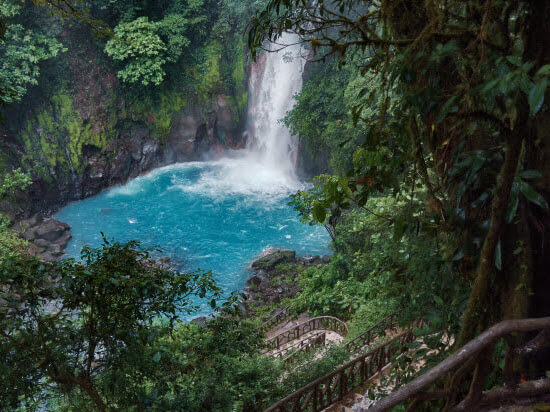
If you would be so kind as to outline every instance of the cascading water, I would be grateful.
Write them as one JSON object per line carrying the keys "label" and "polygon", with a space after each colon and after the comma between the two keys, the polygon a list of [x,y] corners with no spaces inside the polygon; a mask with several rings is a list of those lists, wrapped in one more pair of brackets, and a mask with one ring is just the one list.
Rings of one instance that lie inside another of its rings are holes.
{"label": "cascading water", "polygon": [[260,162],[267,168],[275,169],[290,177],[295,177],[295,167],[298,151],[296,137],[291,135],[290,131],[281,121],[287,111],[291,110],[295,103],[294,96],[302,89],[302,77],[305,60],[298,36],[290,33],[284,33],[279,40],[280,44],[289,46],[282,48],[276,45],[271,45],[271,51],[262,55],[258,63],[252,66],[249,84],[249,104],[247,133],[248,137],[248,149],[259,158]]}
{"label": "cascading water", "polygon": [[[212,271],[220,287],[228,292],[243,288],[249,275],[246,268],[254,256],[266,249],[280,247],[294,249],[300,254],[327,254],[328,237],[324,229],[301,224],[295,211],[288,206],[289,194],[303,187],[295,172],[297,141],[280,121],[293,104],[293,96],[300,91],[304,61],[299,46],[292,46],[279,52],[266,53],[252,69],[250,85],[248,144],[246,149],[228,153],[226,157],[215,161],[182,163],[158,169],[86,200],[73,203],[61,210],[55,217],[70,224],[73,237],[66,251],[69,256],[78,258],[83,245],[99,246],[101,242],[100,231],[118,241],[141,240],[145,246],[157,246],[183,271],[192,271],[200,268]],[[280,42],[291,43],[296,39],[286,33]],[[207,314],[211,309],[203,302],[200,314]]]}

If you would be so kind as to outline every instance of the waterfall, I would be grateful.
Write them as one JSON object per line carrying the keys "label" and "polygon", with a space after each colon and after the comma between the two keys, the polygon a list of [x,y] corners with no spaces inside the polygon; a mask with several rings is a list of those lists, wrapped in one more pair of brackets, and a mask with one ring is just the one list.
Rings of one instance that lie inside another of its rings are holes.
{"label": "waterfall", "polygon": [[284,33],[278,43],[289,46],[281,49],[281,46],[271,45],[273,51],[264,53],[256,64],[252,66],[249,81],[249,103],[247,133],[248,137],[247,148],[265,167],[294,179],[298,148],[298,142],[281,120],[295,104],[294,95],[300,92],[302,87],[302,77],[305,60],[298,36],[294,34]]}
{"label": "waterfall", "polygon": [[303,70],[306,60],[303,56],[303,51],[296,35],[284,33],[279,43],[290,46],[283,48],[276,45],[271,45],[276,51],[263,53],[251,67],[249,78],[249,100],[246,136],[247,144],[245,150],[227,151],[222,158],[209,162],[206,167],[201,168],[199,179],[195,183],[185,182],[177,187],[185,192],[208,193],[218,199],[238,193],[244,195],[251,201],[259,200],[265,205],[276,202],[292,193],[304,188],[304,184],[296,176],[296,166],[298,151],[298,141],[281,121],[294,105],[295,101],[294,96],[301,91]]}

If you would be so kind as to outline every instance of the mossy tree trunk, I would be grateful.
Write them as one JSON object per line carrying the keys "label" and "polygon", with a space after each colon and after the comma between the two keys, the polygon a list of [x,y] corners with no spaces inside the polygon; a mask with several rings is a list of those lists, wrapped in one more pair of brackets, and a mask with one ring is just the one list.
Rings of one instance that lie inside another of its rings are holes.
{"label": "mossy tree trunk", "polygon": [[[532,119],[527,113],[519,114],[523,121],[514,130],[514,134],[508,137],[505,149],[505,159],[499,174],[491,211],[491,223],[483,245],[470,299],[464,315],[459,341],[462,345],[492,324],[504,319],[547,316],[550,312],[550,300],[547,295],[550,290],[550,218],[548,212],[525,198],[521,199],[517,214],[512,223],[506,223],[505,218],[508,208],[513,180],[518,168],[539,171],[543,176],[532,183],[533,188],[548,200],[550,192],[550,115],[546,112]],[[543,39],[550,39],[550,8],[546,1],[533,1],[529,6],[529,13],[524,23],[526,35],[524,61],[534,61],[537,68],[550,63],[550,50]],[[502,269],[497,269],[495,262],[498,247],[502,258]],[[525,112],[530,107],[525,101]]]}

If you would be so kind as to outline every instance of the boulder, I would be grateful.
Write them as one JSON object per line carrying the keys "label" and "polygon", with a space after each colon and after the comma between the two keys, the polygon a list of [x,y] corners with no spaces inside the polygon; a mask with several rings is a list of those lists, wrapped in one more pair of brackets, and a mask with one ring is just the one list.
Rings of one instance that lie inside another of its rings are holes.
{"label": "boulder", "polygon": [[36,235],[34,231],[36,227],[42,222],[42,218],[38,213],[30,218],[22,220],[16,223],[12,228],[17,231],[25,240],[31,241],[35,239]]}
{"label": "boulder", "polygon": [[35,236],[37,239],[41,239],[45,240],[49,242],[54,242],[58,240],[64,236],[70,229],[69,225],[65,223],[60,222],[54,219],[49,219],[44,221],[40,224],[34,229]]}
{"label": "boulder", "polygon": [[[295,251],[290,250],[272,249],[265,252],[252,262],[248,269],[252,272],[251,276],[247,282],[248,287],[244,291],[247,298],[245,305],[253,312],[258,308],[270,303],[278,304],[285,298],[296,296],[300,291],[300,287],[298,283],[299,274],[301,270],[300,267],[308,267],[326,264],[330,261],[330,256],[313,256],[297,257]],[[277,313],[277,311],[271,313],[271,317]],[[287,264],[283,266],[278,266],[283,263]]]}
{"label": "boulder", "polygon": [[48,249],[51,244],[50,242],[44,239],[35,239],[33,242],[34,244],[40,248],[45,250]]}
{"label": "boulder", "polygon": [[291,250],[269,250],[262,256],[257,259],[251,264],[251,268],[255,270],[261,269],[266,270],[272,269],[279,264],[284,263],[290,263],[296,261],[296,252]]}
{"label": "boulder", "polygon": [[70,227],[66,223],[60,222],[54,219],[45,219],[40,215],[37,214],[30,218],[16,223],[13,228],[25,239],[31,242],[31,253],[43,260],[51,261],[59,258],[63,255],[68,243],[71,238]]}
{"label": "boulder", "polygon": [[195,323],[202,327],[206,327],[208,318],[204,316],[200,316],[200,317],[195,318],[190,321],[193,323]]}
{"label": "boulder", "polygon": [[320,256],[316,255],[314,256],[307,256],[300,258],[300,263],[301,263],[308,266],[314,266],[323,263],[323,262]]}

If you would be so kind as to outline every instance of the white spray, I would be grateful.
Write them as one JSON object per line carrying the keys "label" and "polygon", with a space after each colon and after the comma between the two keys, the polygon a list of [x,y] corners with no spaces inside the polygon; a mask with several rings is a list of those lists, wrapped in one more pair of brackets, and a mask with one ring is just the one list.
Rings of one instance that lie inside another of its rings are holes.
{"label": "white spray", "polygon": [[[206,193],[217,199],[236,193],[245,194],[249,200],[257,199],[265,204],[272,200],[304,188],[295,174],[298,146],[297,139],[281,121],[295,103],[294,96],[301,91],[302,83],[302,76],[305,60],[296,35],[285,33],[280,39],[279,43],[288,46],[276,52],[268,52],[261,55],[256,63],[252,65],[249,82],[249,102],[247,132],[247,147],[243,150],[227,152],[226,156],[216,161],[200,163],[201,172],[200,177],[196,182],[174,182],[176,187],[184,191]],[[281,47],[273,44],[273,51]]]}
{"label": "white spray", "polygon": [[272,50],[280,50],[265,53],[251,70],[249,84],[249,107],[247,132],[248,136],[247,147],[250,152],[258,157],[265,168],[275,170],[294,179],[298,148],[297,139],[281,121],[289,110],[294,106],[295,102],[294,96],[301,91],[303,70],[305,63],[303,52],[298,36],[290,33],[284,33],[277,43],[290,46],[285,48],[275,45],[270,46]]}

